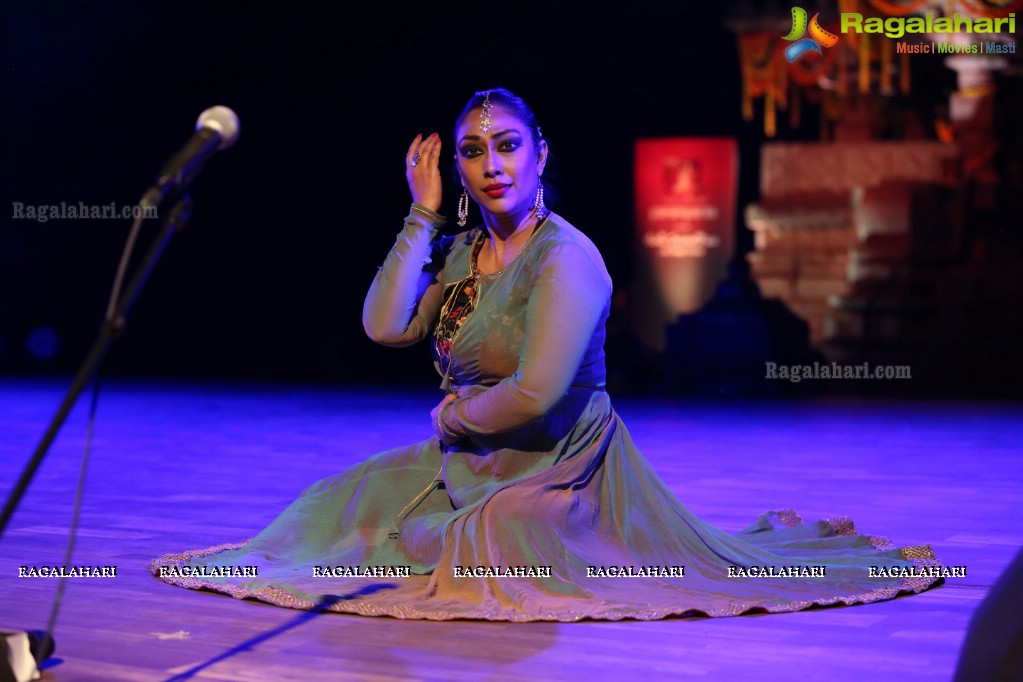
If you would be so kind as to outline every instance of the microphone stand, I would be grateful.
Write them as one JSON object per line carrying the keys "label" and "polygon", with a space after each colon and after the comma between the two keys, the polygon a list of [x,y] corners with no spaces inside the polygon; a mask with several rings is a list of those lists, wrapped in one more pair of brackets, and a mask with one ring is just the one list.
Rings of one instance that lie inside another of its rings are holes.
{"label": "microphone stand", "polygon": [[[129,258],[136,232],[141,223],[141,218],[134,223],[116,280],[110,303],[96,339],[58,410],[9,497],[0,516],[0,537],[63,424],[85,387],[91,381],[97,381],[102,363],[112,342],[124,331],[125,319],[174,232],[184,229],[190,216],[192,202],[188,194],[183,194],[164,218],[160,230],[123,293],[117,292],[124,266]],[[27,639],[27,654],[35,661],[31,666],[23,656],[26,640],[22,639],[10,652],[13,659],[8,661],[8,642],[0,638],[0,679],[17,679],[16,669],[24,673],[29,670],[38,672],[38,665],[52,656],[55,649],[52,633],[66,578],[61,578],[47,631],[22,631]],[[78,510],[77,503],[65,566],[71,559]],[[92,410],[94,414],[99,384],[94,383]],[[84,482],[85,464],[83,460],[82,478],[79,483],[79,496]]]}
{"label": "microphone stand", "polygon": [[98,335],[58,410],[8,498],[0,517],[0,539],[15,510],[63,424],[88,382],[97,374],[111,344],[123,331],[125,319],[174,232],[184,229],[190,216],[192,205],[190,197],[185,193],[176,202],[169,213],[163,218],[161,228],[124,292],[102,322]]}

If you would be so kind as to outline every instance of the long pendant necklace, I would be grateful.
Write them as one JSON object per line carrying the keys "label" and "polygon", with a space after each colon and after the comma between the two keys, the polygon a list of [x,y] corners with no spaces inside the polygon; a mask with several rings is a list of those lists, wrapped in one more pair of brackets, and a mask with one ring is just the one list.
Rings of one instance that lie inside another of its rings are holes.
{"label": "long pendant necklace", "polygon": [[[483,227],[479,231],[468,254],[468,276],[452,284],[450,293],[446,297],[441,309],[435,333],[435,346],[439,357],[443,356],[446,365],[442,385],[447,386],[453,364],[451,350],[463,325],[478,304],[481,294],[480,280],[482,276],[478,266],[478,259],[488,234]],[[547,221],[548,216],[544,216],[534,226],[513,261],[519,257]],[[498,275],[506,270],[508,265],[495,272],[486,274],[487,278]]]}
{"label": "long pendant necklace", "polygon": [[438,355],[445,363],[445,371],[442,386],[447,384],[453,364],[451,349],[465,321],[478,304],[480,291],[479,282],[480,274],[476,262],[478,253],[482,247],[484,232],[481,230],[469,251],[468,260],[469,275],[462,279],[453,283],[441,309],[435,334],[435,344]]}

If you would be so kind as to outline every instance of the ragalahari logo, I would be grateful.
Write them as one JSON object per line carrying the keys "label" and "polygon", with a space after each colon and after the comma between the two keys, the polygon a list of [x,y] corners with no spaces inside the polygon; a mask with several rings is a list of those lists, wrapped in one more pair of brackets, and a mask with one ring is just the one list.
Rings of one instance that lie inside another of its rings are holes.
{"label": "ragalahari logo", "polygon": [[[822,55],[821,47],[831,48],[838,43],[838,36],[822,28],[818,21],[819,13],[815,14],[808,24],[807,19],[807,13],[802,7],[792,7],[792,24],[790,33],[782,39],[792,42],[796,41],[784,51],[789,64],[794,62],[808,52],[813,51]],[[802,38],[808,28],[810,37]]]}

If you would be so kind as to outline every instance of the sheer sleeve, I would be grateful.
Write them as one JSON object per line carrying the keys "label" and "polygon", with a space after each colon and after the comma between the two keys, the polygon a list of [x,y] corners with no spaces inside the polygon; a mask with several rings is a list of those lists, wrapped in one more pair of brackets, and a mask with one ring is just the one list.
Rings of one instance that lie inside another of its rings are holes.
{"label": "sheer sleeve", "polygon": [[520,427],[546,414],[564,395],[578,371],[594,332],[609,302],[612,283],[597,254],[592,254],[576,243],[564,243],[551,248],[537,272],[527,305],[523,349],[516,373],[477,395],[452,401],[441,409],[438,424],[448,442],[463,436],[500,433]]}
{"label": "sheer sleeve", "polygon": [[375,277],[364,302],[363,323],[367,335],[375,342],[390,346],[408,346],[426,338],[438,313],[442,291],[442,262],[434,264],[434,238],[446,219],[433,211],[417,204],[413,204],[395,243]]}

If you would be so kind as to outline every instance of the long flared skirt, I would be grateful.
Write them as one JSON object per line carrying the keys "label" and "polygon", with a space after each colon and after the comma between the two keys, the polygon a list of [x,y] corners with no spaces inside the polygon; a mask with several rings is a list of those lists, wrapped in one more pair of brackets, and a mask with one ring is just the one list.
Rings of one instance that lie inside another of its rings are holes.
{"label": "long flared skirt", "polygon": [[286,607],[416,619],[556,620],[605,619],[656,619],[678,615],[732,616],[748,612],[791,612],[812,606],[874,602],[924,590],[940,582],[942,570],[928,546],[897,548],[885,539],[858,534],[847,518],[804,524],[792,510],[768,512],[738,534],[722,531],[691,514],[648,465],[602,390],[569,395],[548,417],[513,434],[476,438],[443,449],[436,438],[377,454],[361,464],[312,485],[269,526],[247,542],[167,555],[150,562],[153,573],[169,584],[259,600]]}

